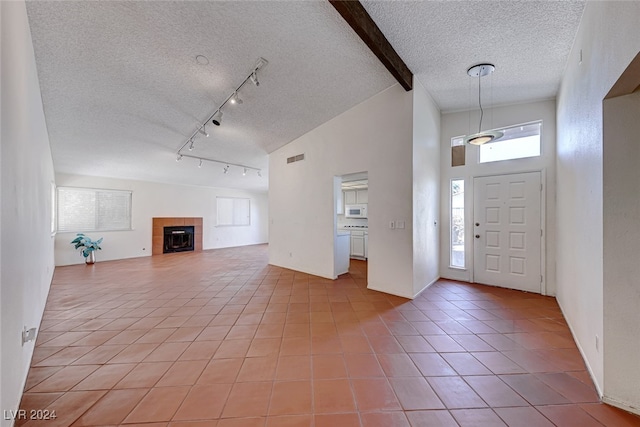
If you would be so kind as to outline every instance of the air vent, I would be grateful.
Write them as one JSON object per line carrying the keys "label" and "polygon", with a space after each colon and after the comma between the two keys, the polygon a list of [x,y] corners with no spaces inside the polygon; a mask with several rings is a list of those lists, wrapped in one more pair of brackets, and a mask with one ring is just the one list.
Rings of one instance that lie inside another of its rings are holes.
{"label": "air vent", "polygon": [[292,163],[304,160],[304,154],[301,154],[287,158],[287,164]]}

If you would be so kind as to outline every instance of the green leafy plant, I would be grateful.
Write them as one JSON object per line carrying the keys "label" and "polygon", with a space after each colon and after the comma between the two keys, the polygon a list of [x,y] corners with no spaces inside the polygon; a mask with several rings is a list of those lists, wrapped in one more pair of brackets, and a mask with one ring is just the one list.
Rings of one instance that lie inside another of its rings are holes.
{"label": "green leafy plant", "polygon": [[91,252],[97,250],[101,250],[100,244],[103,240],[103,238],[97,239],[99,240],[94,241],[90,238],[82,233],[78,233],[76,238],[69,243],[75,244],[75,249],[82,248],[81,252],[84,257],[87,258]]}

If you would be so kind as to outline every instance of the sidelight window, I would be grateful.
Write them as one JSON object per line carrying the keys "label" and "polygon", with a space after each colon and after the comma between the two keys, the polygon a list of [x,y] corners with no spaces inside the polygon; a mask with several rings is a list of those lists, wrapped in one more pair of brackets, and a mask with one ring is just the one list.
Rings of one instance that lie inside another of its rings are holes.
{"label": "sidelight window", "polygon": [[464,179],[453,179],[451,183],[450,193],[451,197],[450,203],[451,209],[450,222],[451,226],[450,235],[451,244],[450,259],[450,266],[457,268],[465,268],[465,233],[464,188]]}

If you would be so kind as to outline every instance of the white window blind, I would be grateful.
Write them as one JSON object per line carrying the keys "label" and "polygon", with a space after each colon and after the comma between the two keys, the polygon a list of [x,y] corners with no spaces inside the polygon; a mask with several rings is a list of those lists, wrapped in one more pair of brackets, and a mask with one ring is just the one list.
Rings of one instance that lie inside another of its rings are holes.
{"label": "white window blind", "polygon": [[238,198],[216,197],[217,215],[217,226],[246,226],[250,225],[250,199],[246,198]]}
{"label": "white window blind", "polygon": [[57,191],[58,223],[58,232],[112,231],[131,229],[131,216],[132,192],[128,191],[69,187],[58,187]]}

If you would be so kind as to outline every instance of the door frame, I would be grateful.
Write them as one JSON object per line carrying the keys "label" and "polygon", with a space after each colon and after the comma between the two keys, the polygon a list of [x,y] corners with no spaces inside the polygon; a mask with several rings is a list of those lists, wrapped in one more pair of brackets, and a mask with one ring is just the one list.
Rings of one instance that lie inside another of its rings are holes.
{"label": "door frame", "polygon": [[475,284],[475,242],[473,238],[474,233],[475,209],[475,178],[481,178],[492,177],[539,172],[540,174],[541,191],[540,196],[540,226],[542,233],[540,244],[540,272],[541,276],[540,291],[540,295],[547,295],[546,252],[546,238],[547,234],[546,225],[546,189],[547,191],[546,168],[538,169],[516,171],[499,174],[482,174],[470,176],[470,192],[469,196],[470,204],[469,217],[466,225],[471,232],[465,234],[465,236],[471,236],[469,247],[469,252],[470,258],[468,263],[468,267],[470,272],[470,282]]}

